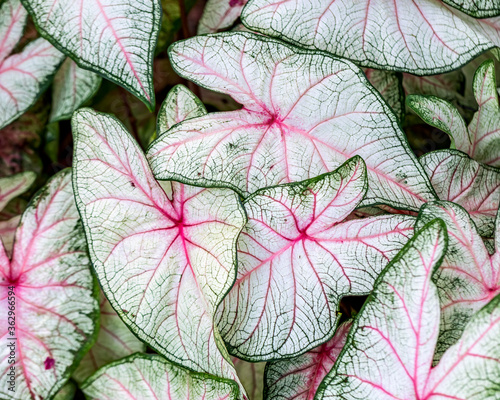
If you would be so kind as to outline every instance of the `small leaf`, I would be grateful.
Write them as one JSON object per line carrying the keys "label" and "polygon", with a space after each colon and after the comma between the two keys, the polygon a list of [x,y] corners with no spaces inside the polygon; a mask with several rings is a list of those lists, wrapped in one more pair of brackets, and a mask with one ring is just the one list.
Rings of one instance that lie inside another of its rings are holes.
{"label": "small leaf", "polygon": [[234,282],[236,265],[235,242],[245,222],[245,216],[236,193],[226,189],[204,189],[167,182],[162,189],[153,176],[142,151],[125,129],[115,118],[82,108],[73,115],[72,124],[75,140],[75,194],[89,242],[89,252],[103,291],[118,315],[137,336],[171,361],[190,369],[236,380],[236,375],[213,321],[215,309]]}
{"label": "small leaf", "polygon": [[500,3],[495,0],[442,0],[447,4],[448,4],[465,13],[476,18],[483,18],[499,16],[500,14]]}
{"label": "small leaf", "polygon": [[77,2],[70,0],[59,1],[55,0],[21,0],[33,19],[39,32],[59,49],[74,60],[80,67],[97,73],[129,90],[146,104],[150,110],[154,109],[155,100],[152,75],[152,62],[161,20],[161,3],[157,0],[149,0],[117,2],[112,0],[84,0]]}
{"label": "small leaf", "polygon": [[421,157],[420,161],[430,179],[433,186],[440,199],[455,202],[466,209],[475,223],[480,234],[487,237],[493,235],[495,216],[500,204],[500,170],[474,161],[465,154],[455,150],[441,150],[428,153]]}
{"label": "small leaf", "polygon": [[176,43],[170,49],[170,57],[174,67],[179,74],[206,88],[228,94],[244,106],[242,110],[212,114],[180,123],[152,144],[147,152],[156,179],[176,179],[187,183],[205,186],[229,186],[246,197],[260,188],[312,178],[333,170],[354,155],[361,155],[367,163],[370,188],[364,205],[388,201],[395,208],[418,209],[423,202],[434,199],[434,193],[410,149],[394,115],[360,70],[351,63],[324,55],[301,50],[258,35],[242,32],[200,36]]}
{"label": "small leaf", "polygon": [[80,383],[86,379],[102,366],[137,352],[145,352],[146,346],[140,341],[135,336],[122,321],[105,297],[101,291],[100,300],[100,323],[99,334],[96,342],[82,360],[77,369],[73,375],[73,379]]}
{"label": "small leaf", "polygon": [[32,172],[28,171],[29,172],[24,172],[8,177],[0,178],[0,211],[4,209],[7,204],[13,199],[23,193],[26,192],[33,183],[36,178],[36,174]]}
{"label": "small leaf", "polygon": [[[466,211],[458,205],[450,202],[432,202],[422,206],[416,225],[417,230],[435,217],[443,220],[447,226],[448,232],[448,251],[434,278],[439,293],[441,308],[440,332],[434,359],[438,360],[445,351],[459,340],[465,326],[473,315],[497,295],[500,294],[500,253],[490,256],[473,223]],[[495,237],[500,237],[500,230],[496,231]]]}
{"label": "small leaf", "polygon": [[67,58],[55,76],[53,85],[52,102],[52,111],[50,117],[50,122],[53,122],[65,119],[69,119],[74,111],[91,98],[95,94],[99,87],[102,79],[97,75],[87,70],[82,69],[77,66],[75,62]]}
{"label": "small leaf", "polygon": [[203,13],[199,22],[197,33],[199,34],[213,33],[226,28],[231,27],[240,16],[242,10],[247,1],[248,0],[208,0],[203,11]]}
{"label": "small leaf", "polygon": [[[95,321],[98,317],[97,291],[90,267],[84,234],[75,204],[71,182],[71,170],[67,169],[54,176],[34,198],[25,211],[17,230],[12,259],[9,260],[0,245],[1,306],[4,317],[0,321],[0,332],[6,341],[0,352],[2,375],[0,390],[0,397],[20,400],[50,398],[55,395],[68,379],[83,355],[95,340],[96,329]],[[15,366],[15,392],[9,390],[8,370]],[[9,307],[13,307],[14,319],[7,319]],[[15,360],[15,364],[8,363],[9,359]],[[9,323],[15,320],[15,325]]]}
{"label": "small leaf", "polygon": [[470,61],[474,57],[493,47],[500,45],[500,18],[481,20],[475,19],[447,6],[440,1],[428,0],[400,0],[392,2],[365,0],[360,1],[342,0],[331,1],[323,0],[304,1],[300,0],[250,0],[244,9],[241,17],[244,24],[250,29],[267,35],[281,38],[311,50],[322,50],[352,60],[365,67],[407,72],[418,75],[431,75],[454,70]]}
{"label": "small leaf", "polygon": [[248,217],[248,222],[238,240],[238,274],[235,284],[219,310],[218,327],[232,354],[251,361],[260,361],[294,356],[325,342],[335,333],[338,303],[343,295],[361,295],[369,292],[376,277],[413,233],[414,216],[392,215],[342,222],[361,201],[366,191],[366,170],[361,157],[354,157],[336,171],[308,181],[262,189],[247,199],[244,204]]}
{"label": "small leaf", "polygon": [[167,131],[174,125],[188,119],[202,116],[207,114],[206,108],[203,104],[189,89],[182,85],[175,85],[169,92],[159,111],[157,119],[157,124],[158,136],[162,136]]}
{"label": "small leaf", "polygon": [[14,48],[22,36],[26,21],[27,14],[19,0],[7,0],[1,4],[0,13],[0,65],[11,52]]}
{"label": "small leaf", "polygon": [[209,375],[189,372],[165,361],[162,357],[155,355],[136,354],[105,366],[99,370],[83,384],[82,389],[89,400],[113,399],[148,400],[188,400],[192,399],[217,400],[237,400],[239,392],[238,387],[233,381],[217,378]]}
{"label": "small leaf", "polygon": [[342,324],[338,327],[334,337],[327,342],[308,352],[291,359],[272,362],[267,364],[265,379],[265,387],[266,399],[271,400],[313,400],[316,392],[323,379],[331,369],[345,344],[348,333],[352,323],[349,321]]}

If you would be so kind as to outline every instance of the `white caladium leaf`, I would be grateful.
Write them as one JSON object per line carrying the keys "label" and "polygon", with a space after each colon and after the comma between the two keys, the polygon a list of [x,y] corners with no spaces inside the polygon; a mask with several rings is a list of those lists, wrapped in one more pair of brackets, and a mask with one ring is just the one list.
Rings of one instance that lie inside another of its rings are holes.
{"label": "white caladium leaf", "polygon": [[74,113],[72,124],[75,137],[75,194],[88,238],[90,255],[104,293],[120,317],[138,337],[173,362],[193,370],[236,379],[233,369],[214,323],[214,312],[234,281],[236,273],[236,240],[245,222],[244,212],[235,193],[227,189],[204,189],[168,182],[163,190],[153,176],[142,151],[130,135],[115,118],[85,108]]}
{"label": "white caladium leaf", "polygon": [[238,275],[234,286],[218,311],[218,326],[232,354],[251,361],[260,361],[294,356],[325,342],[335,333],[338,303],[344,294],[361,295],[369,292],[377,276],[393,256],[401,249],[413,232],[414,217],[402,215],[389,215],[343,222],[363,198],[367,188],[366,170],[361,157],[354,157],[334,172],[307,181],[262,189],[247,199],[244,204],[249,219],[238,241]]}
{"label": "white caladium leaf", "polygon": [[204,374],[189,372],[170,363],[160,356],[154,355],[136,354],[110,364],[100,369],[83,384],[82,389],[89,400],[119,399],[120,398],[134,400],[188,400],[193,399],[216,400],[238,400],[239,389],[235,382]]}
{"label": "white caladium leaf", "polygon": [[64,119],[69,119],[74,111],[91,98],[95,94],[99,87],[101,82],[101,77],[92,72],[78,67],[76,63],[68,58],[65,61],[55,76],[53,85],[52,98],[52,108],[50,118],[50,123]]}
{"label": "white caladium leaf", "polygon": [[363,66],[375,68],[408,72],[419,75],[431,75],[456,69],[484,51],[500,44],[500,18],[477,20],[436,0],[400,0],[388,3],[382,0],[366,0],[354,2],[347,0],[316,0],[309,2],[298,0],[281,1],[277,0],[250,0],[242,13],[242,21],[249,29],[290,41],[308,49],[323,50],[354,61]]}
{"label": "white caladium leaf", "polygon": [[[456,343],[460,337],[466,324],[475,313],[500,293],[500,254],[490,255],[467,212],[459,205],[449,202],[432,202],[422,206],[416,226],[417,230],[434,218],[441,218],[445,223],[448,230],[448,251],[434,279],[439,292],[441,308],[440,333],[435,353],[436,361],[452,345]],[[496,231],[495,237],[500,237],[500,230]]]}
{"label": "white caladium leaf", "polygon": [[247,2],[247,0],[208,0],[206,4],[199,22],[197,32],[199,34],[214,33],[218,31],[232,26],[239,17],[244,6]]}
{"label": "white caladium leaf", "polygon": [[94,373],[100,367],[130,355],[137,352],[145,352],[146,346],[143,342],[139,341],[135,336],[122,321],[101,291],[100,300],[100,323],[99,334],[96,342],[82,360],[72,377],[78,382],[82,382]]}
{"label": "white caladium leaf", "polygon": [[388,202],[395,207],[418,209],[424,201],[436,199],[427,178],[416,161],[393,114],[359,69],[351,63],[325,55],[301,50],[255,34],[239,32],[200,36],[176,43],[170,49],[172,64],[179,74],[206,88],[228,94],[244,107],[240,110],[222,113],[214,113],[179,124],[154,142],[147,152],[153,171],[158,179],[176,179],[187,183],[205,186],[229,186],[246,196],[261,188],[278,184],[308,179],[333,170],[354,155],[361,155],[367,163],[370,188],[365,203]]}
{"label": "white caladium leaf", "polygon": [[440,150],[424,154],[419,160],[430,179],[433,186],[438,196],[441,200],[451,201],[460,205],[466,209],[475,223],[482,236],[493,236],[495,217],[500,204],[500,170],[474,161],[464,153],[454,150]]}
{"label": "white caladium leaf", "polygon": [[269,400],[313,400],[316,392],[321,382],[331,369],[345,344],[348,333],[352,323],[349,321],[342,324],[338,327],[334,337],[327,342],[312,350],[294,358],[268,363],[265,374],[265,398]]}
{"label": "white caladium leaf", "polygon": [[[55,175],[35,197],[24,212],[17,232],[11,261],[0,246],[0,302],[3,317],[0,321],[0,332],[3,344],[0,354],[1,366],[0,397],[19,400],[49,398],[56,394],[68,379],[83,355],[94,342],[96,330],[95,321],[98,317],[97,288],[91,273],[84,234],[75,204],[71,182],[71,170],[67,169]],[[15,381],[15,391],[10,390],[12,381]],[[14,379],[7,374],[13,371]]]}
{"label": "white caladium leaf", "polygon": [[0,65],[5,58],[9,55],[22,36],[26,21],[27,14],[19,0],[8,0],[1,3],[0,14]]}
{"label": "white caladium leaf", "polygon": [[450,5],[467,14],[476,18],[485,18],[489,17],[500,16],[500,3],[496,0],[443,0],[445,3]]}
{"label": "white caladium leaf", "polygon": [[173,87],[169,92],[159,111],[157,119],[157,130],[158,136],[162,135],[174,125],[180,122],[188,119],[202,116],[207,114],[206,108],[196,95],[183,85],[180,84]]}
{"label": "white caladium leaf", "polygon": [[9,177],[0,178],[0,211],[4,209],[7,204],[13,199],[23,193],[26,192],[33,183],[36,178],[36,173],[29,171],[13,175]]}
{"label": "white caladium leaf", "polygon": [[411,96],[407,97],[407,103],[425,122],[442,130],[452,138],[453,147],[468,154],[477,161],[495,166],[500,166],[500,110],[496,85],[495,69],[493,60],[487,60],[479,67],[474,76],[473,84],[475,97],[479,107],[467,129],[463,119],[456,108],[448,102],[433,96]]}
{"label": "white caladium leaf", "polygon": [[157,0],[126,1],[118,2],[111,0],[84,0],[77,2],[70,0],[22,0],[23,4],[33,18],[39,32],[59,49],[73,59],[80,67],[97,73],[127,89],[139,98],[153,111],[155,100],[152,75],[153,71],[153,57],[161,20],[161,3]]}
{"label": "white caladium leaf", "polygon": [[364,71],[369,81],[379,92],[394,112],[401,122],[404,118],[404,108],[405,106],[404,93],[402,85],[402,75],[391,71],[371,69],[367,68]]}

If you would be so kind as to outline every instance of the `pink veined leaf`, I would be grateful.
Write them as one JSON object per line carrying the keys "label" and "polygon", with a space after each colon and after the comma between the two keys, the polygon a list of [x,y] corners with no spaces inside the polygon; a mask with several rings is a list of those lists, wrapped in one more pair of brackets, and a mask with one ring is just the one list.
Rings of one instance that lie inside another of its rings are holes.
{"label": "pink veined leaf", "polygon": [[16,216],[4,221],[0,221],[0,239],[5,249],[7,255],[10,257],[11,255],[16,230],[20,220],[20,216]]}
{"label": "pink veined leaf", "polygon": [[82,360],[71,378],[81,383],[98,369],[105,365],[137,352],[145,352],[147,346],[140,341],[135,336],[122,321],[110,304],[102,292],[100,293],[100,311],[99,334],[96,342]]}
{"label": "pink veined leaf", "polygon": [[167,182],[160,186],[153,176],[142,151],[126,130],[115,118],[86,109],[82,109],[73,114],[72,125],[75,138],[75,194],[89,242],[89,252],[103,291],[113,307],[125,323],[138,337],[171,361],[193,370],[231,379],[238,380],[214,321],[214,312],[234,281],[236,273],[235,242],[246,220],[237,195],[229,189],[208,189]]}
{"label": "pink veined leaf", "polygon": [[10,201],[21,194],[27,191],[34,181],[37,175],[33,172],[29,171],[16,174],[9,177],[0,178],[0,210],[1,212]]}
{"label": "pink veined leaf", "polygon": [[153,57],[160,25],[162,9],[159,0],[120,1],[110,0],[22,0],[23,4],[33,18],[39,32],[58,48],[70,57],[81,67],[97,73],[125,88],[142,100],[150,110],[154,109],[155,100],[153,84]]}
{"label": "pink veined leaf", "polygon": [[426,201],[436,199],[429,183],[408,145],[394,115],[360,70],[350,62],[298,49],[260,35],[239,32],[200,36],[176,43],[170,50],[170,57],[174,67],[179,74],[209,89],[225,93],[244,106],[242,110],[216,113],[182,122],[153,142],[147,153],[155,176],[159,179],[172,179],[203,186],[229,186],[245,197],[261,188],[308,179],[333,170],[354,155],[362,155],[367,165],[370,188],[364,205],[376,203],[390,203],[393,207],[416,210]]}
{"label": "pink veined leaf", "polygon": [[[10,344],[2,347],[0,354],[1,376],[0,397],[18,400],[50,398],[62,387],[76,367],[83,354],[94,341],[96,332],[95,320],[98,316],[97,290],[90,268],[83,228],[75,205],[71,181],[71,170],[67,169],[55,175],[35,197],[24,212],[16,234],[12,258],[10,261],[1,246],[0,277],[0,303],[3,317],[0,321],[0,333],[3,343]],[[14,366],[15,392],[12,391],[8,372],[12,371]]]}
{"label": "pink veined leaf", "polygon": [[247,0],[209,0],[206,4],[201,18],[199,22],[197,34],[215,33],[219,30],[232,26],[239,17],[243,8],[247,2]]}
{"label": "pink veined leaf", "polygon": [[351,326],[351,321],[347,321],[339,326],[333,338],[316,348],[296,357],[290,359],[272,362],[267,365],[265,379],[265,387],[266,399],[273,400],[313,400],[319,385],[332,368],[346,341],[347,335]]}
{"label": "pink veined leaf", "polygon": [[278,186],[258,191],[244,202],[249,220],[238,240],[238,272],[235,284],[218,310],[218,327],[232,354],[250,361],[262,361],[298,355],[325,342],[335,333],[338,304],[343,295],[361,295],[370,292],[377,276],[389,261],[403,246],[413,232],[414,216],[392,215],[342,222],[362,200],[367,190],[366,171],[363,160],[356,156],[347,162],[336,171],[308,181]]}
{"label": "pink veined leaf", "polygon": [[397,0],[390,2],[383,0],[366,0],[354,2],[347,0],[314,0],[306,2],[299,0],[250,0],[242,13],[241,20],[250,30],[276,37],[312,50],[322,50],[353,61],[365,67],[407,72],[418,75],[433,75],[457,69],[488,49],[500,45],[500,18],[476,19],[466,15],[438,0]]}
{"label": "pink veined leaf", "polygon": [[488,237],[493,235],[495,217],[500,205],[500,170],[477,162],[472,159],[462,152],[454,150],[440,150],[425,154],[419,159],[440,199],[454,202],[465,208],[470,215],[478,229],[479,235]]}
{"label": "pink veined leaf", "polygon": [[0,13],[0,65],[11,52],[22,36],[26,21],[27,13],[21,4],[19,0],[8,0],[3,3]]}
{"label": "pink veined leaf", "polygon": [[[473,315],[500,293],[500,248],[497,242],[495,254],[490,255],[473,222],[465,210],[457,204],[443,201],[428,203],[422,207],[416,225],[416,230],[434,218],[441,218],[448,227],[448,251],[434,278],[439,293],[441,308],[440,333],[437,344],[434,358],[436,362],[448,348],[459,340],[465,326]],[[495,239],[500,238],[500,226],[496,227]]]}
{"label": "pink veined leaf", "polygon": [[371,294],[360,313],[356,316],[344,347],[334,367],[320,386],[315,399],[425,400],[451,399],[460,400],[489,400],[498,398],[498,378],[500,371],[500,347],[496,344],[500,333],[500,296],[496,297],[471,319],[458,343],[447,351],[438,365],[432,369],[432,360],[439,331],[440,309],[438,290],[433,282],[432,276],[441,263],[447,248],[446,226],[441,220],[435,219],[417,231],[415,235],[380,275]]}
{"label": "pink veined leaf", "polygon": [[111,400],[116,399],[139,400],[237,400],[239,395],[239,389],[234,381],[219,378],[210,375],[190,372],[168,362],[164,358],[157,355],[136,354],[107,365],[100,369],[85,382],[81,387],[87,399],[92,400]]}

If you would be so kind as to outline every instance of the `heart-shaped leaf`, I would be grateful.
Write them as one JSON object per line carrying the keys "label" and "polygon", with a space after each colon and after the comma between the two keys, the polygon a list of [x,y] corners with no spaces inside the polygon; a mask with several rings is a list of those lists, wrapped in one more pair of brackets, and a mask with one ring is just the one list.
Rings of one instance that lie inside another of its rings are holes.
{"label": "heart-shaped leaf", "polygon": [[338,327],[334,337],[322,345],[306,353],[291,359],[268,363],[265,376],[265,398],[269,400],[313,400],[316,392],[324,377],[329,373],[341,351],[346,341],[347,335],[351,326],[351,322],[349,321],[342,324]]}
{"label": "heart-shaped leaf", "polygon": [[[452,345],[456,343],[460,337],[466,324],[475,313],[500,293],[500,249],[496,249],[496,253],[491,256],[478,233],[474,224],[465,210],[459,205],[449,202],[432,202],[422,206],[416,226],[417,230],[435,217],[440,218],[446,223],[448,230],[448,251],[444,258],[441,266],[438,270],[434,280],[438,289],[441,307],[440,334],[436,348],[435,360],[439,360],[440,356]],[[500,229],[496,230],[495,237],[500,239]]]}
{"label": "heart-shaped leaf", "polygon": [[456,108],[448,102],[433,96],[420,96],[416,95],[407,97],[407,104],[427,123],[440,129],[449,135],[452,140],[453,147],[468,154],[474,159],[483,163],[498,167],[500,166],[500,110],[496,85],[495,69],[493,60],[487,60],[479,67],[474,76],[473,84],[475,97],[479,107],[467,129],[463,119]]}
{"label": "heart-shaped leaf", "polygon": [[445,3],[450,5],[467,14],[476,18],[482,18],[500,16],[500,3],[495,0],[443,0]]}
{"label": "heart-shaped leaf", "polygon": [[176,43],[170,49],[170,57],[174,67],[179,74],[207,88],[228,94],[244,106],[241,110],[222,113],[214,113],[181,123],[155,141],[147,152],[153,171],[158,179],[176,179],[187,183],[205,186],[229,186],[246,196],[261,188],[278,184],[308,179],[333,170],[354,155],[361,155],[367,163],[370,188],[365,203],[389,202],[393,207],[418,209],[423,202],[434,199],[434,194],[426,177],[412,154],[393,114],[359,69],[351,63],[324,55],[300,50],[261,36],[249,33],[224,33],[214,35],[200,36]]}
{"label": "heart-shaped leaf", "polygon": [[241,11],[248,0],[209,0],[206,4],[199,22],[197,33],[199,34],[214,33],[219,30],[227,28],[234,24],[236,20],[240,17]]}
{"label": "heart-shaped leaf", "polygon": [[127,89],[139,98],[153,111],[155,100],[152,75],[152,62],[161,20],[161,3],[157,0],[126,1],[102,0],[84,0],[77,2],[70,0],[22,0],[23,4],[33,18],[39,32],[73,60],[81,67],[97,73]]}
{"label": "heart-shaped leaf", "polygon": [[116,399],[121,398],[133,400],[188,400],[192,399],[215,400],[237,400],[239,392],[238,386],[232,381],[204,374],[189,372],[168,362],[161,357],[156,355],[135,354],[101,368],[83,384],[82,388],[88,400]]}
{"label": "heart-shaped leaf", "polygon": [[373,292],[354,321],[345,346],[333,369],[320,386],[316,399],[358,399],[383,400],[452,399],[483,400],[495,398],[498,389],[497,378],[500,371],[500,347],[496,345],[500,331],[500,295],[474,316],[467,326],[460,341],[446,352],[438,366],[431,369],[434,350],[439,331],[440,309],[438,291],[431,278],[446,252],[447,242],[446,228],[441,220],[433,220],[417,233],[377,279]]}
{"label": "heart-shaped leaf", "polygon": [[102,79],[94,73],[78,67],[75,62],[67,58],[55,76],[53,85],[52,98],[52,108],[49,122],[53,122],[65,119],[69,119],[74,111],[91,98],[95,94],[99,87]]}
{"label": "heart-shaped leaf", "polygon": [[159,136],[167,132],[172,126],[180,122],[188,119],[202,116],[207,114],[206,108],[200,100],[188,89],[184,86],[179,84],[173,87],[169,92],[159,111],[157,119],[157,129]]}
{"label": "heart-shaped leaf", "polygon": [[249,219],[238,241],[238,275],[234,286],[219,309],[218,325],[231,353],[243,359],[258,361],[294,356],[315,347],[331,338],[336,328],[338,301],[346,294],[361,295],[369,292],[376,277],[389,261],[403,246],[413,231],[414,216],[393,215],[343,222],[363,198],[367,188],[365,167],[361,157],[354,157],[334,172],[307,181],[262,189],[246,200],[244,204]]}
{"label": "heart-shaped leaf", "polygon": [[466,209],[477,226],[479,233],[483,236],[493,236],[495,216],[500,204],[500,170],[474,161],[462,152],[454,150],[440,150],[425,154],[419,159],[440,199],[455,202]]}
{"label": "heart-shaped leaf", "polygon": [[71,171],[67,169],[55,175],[35,197],[24,212],[17,232],[11,261],[0,245],[0,301],[3,317],[0,321],[0,329],[4,342],[0,354],[1,364],[0,397],[20,400],[50,398],[62,387],[95,339],[96,330],[95,321],[98,317],[97,288],[91,273],[84,234],[75,204],[71,182]]}
{"label": "heart-shaped leaf", "polygon": [[354,61],[363,66],[375,68],[408,72],[419,75],[431,75],[453,70],[465,64],[471,59],[492,47],[500,45],[500,18],[478,20],[464,14],[436,0],[398,0],[391,2],[380,0],[361,0],[354,3],[350,0],[315,0],[306,2],[301,0],[250,0],[242,13],[242,21],[251,30],[281,38],[309,49],[323,50]]}
{"label": "heart-shaped leaf", "polygon": [[137,352],[145,352],[146,348],[145,344],[138,340],[135,336],[122,321],[101,291],[100,300],[100,323],[99,334],[96,342],[82,360],[72,377],[78,382],[81,383],[90,376],[99,368],[105,365]]}
{"label": "heart-shaped leaf", "polygon": [[31,106],[50,83],[50,79],[63,59],[63,55],[46,41],[42,39],[38,39],[28,44],[22,52],[7,57],[17,43],[22,34],[26,20],[26,13],[19,0],[9,0],[0,4],[0,110],[0,128],[4,127],[17,118]]}
{"label": "heart-shaped leaf", "polygon": [[167,182],[163,189],[154,178],[139,146],[115,118],[82,108],[73,115],[72,124],[75,137],[74,185],[77,202],[87,234],[90,255],[104,293],[120,317],[138,337],[173,362],[193,370],[233,379],[237,379],[222,342],[213,320],[214,311],[233,283],[236,275],[236,240],[245,222],[244,212],[235,193],[227,189],[205,189]]}

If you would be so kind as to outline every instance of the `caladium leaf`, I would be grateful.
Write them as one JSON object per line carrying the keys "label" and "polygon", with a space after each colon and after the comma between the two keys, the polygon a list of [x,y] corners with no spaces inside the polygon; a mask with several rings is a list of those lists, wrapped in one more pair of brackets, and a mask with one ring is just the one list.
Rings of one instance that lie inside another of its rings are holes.
{"label": "caladium leaf", "polygon": [[235,245],[237,237],[245,222],[244,212],[235,193],[227,189],[205,189],[167,182],[163,189],[154,178],[140,148],[120,123],[112,117],[85,108],[74,113],[72,123],[75,140],[75,194],[87,235],[90,255],[104,293],[120,317],[138,337],[173,362],[193,370],[236,379],[234,371],[219,335],[213,320],[214,311],[235,280]]}
{"label": "caladium leaf", "polygon": [[433,96],[408,96],[407,101],[408,105],[427,123],[442,130],[450,136],[455,148],[468,154],[477,161],[495,166],[500,166],[500,109],[498,99],[494,64],[493,60],[486,60],[478,69],[475,74],[473,83],[475,96],[479,107],[467,129],[463,119],[456,108],[449,103]]}
{"label": "caladium leaf", "polygon": [[125,325],[105,297],[101,291],[100,300],[100,323],[99,334],[96,342],[82,360],[72,377],[78,382],[81,383],[95,372],[100,367],[120,359],[137,352],[145,352],[146,348],[145,344],[137,339],[135,335]]}
{"label": "caladium leaf", "polygon": [[161,20],[161,3],[157,0],[150,0],[117,2],[112,0],[84,0],[77,2],[70,0],[22,0],[23,4],[33,18],[39,32],[59,49],[74,60],[80,67],[97,73],[127,89],[139,98],[153,111],[155,100],[152,75],[152,62]]}
{"label": "caladium leaf", "polygon": [[466,209],[477,226],[479,233],[483,236],[493,236],[495,217],[500,204],[500,170],[474,161],[464,153],[454,150],[440,150],[425,154],[419,159],[429,177],[434,188],[440,199],[455,202]]}
{"label": "caladium leaf", "polygon": [[242,13],[242,21],[251,30],[278,37],[310,49],[323,50],[354,61],[363,66],[375,68],[408,72],[419,75],[430,75],[450,71],[464,65],[471,59],[492,47],[500,45],[500,18],[481,20],[474,19],[436,0],[400,0],[390,3],[380,0],[373,1],[369,0],[358,1],[354,4],[349,0],[338,0],[333,2],[326,0],[316,0],[309,2],[298,0],[281,1],[277,0],[250,0]]}
{"label": "caladium leaf", "polygon": [[50,117],[50,123],[64,119],[69,119],[74,111],[91,98],[95,94],[99,87],[102,79],[94,73],[78,67],[76,63],[68,58],[64,62],[54,78],[52,97],[52,109]]}
{"label": "caladium leaf", "polygon": [[170,363],[161,357],[156,355],[136,354],[105,366],[99,370],[85,382],[82,388],[87,398],[94,400],[125,398],[132,400],[186,400],[193,399],[216,400],[237,400],[239,392],[238,386],[232,381],[204,374],[189,372]]}
{"label": "caladium leaf", "polygon": [[265,374],[265,398],[269,400],[313,400],[319,385],[332,368],[346,341],[347,335],[351,326],[351,322],[349,321],[342,324],[338,327],[334,337],[327,342],[308,352],[291,359],[268,363]]}
{"label": "caladium leaf", "polygon": [[418,209],[423,202],[434,199],[434,194],[426,177],[412,154],[393,114],[359,69],[351,63],[324,55],[301,50],[255,34],[239,32],[200,36],[176,43],[170,49],[170,57],[174,67],[179,74],[206,88],[226,93],[243,105],[243,109],[224,113],[215,113],[180,123],[150,145],[148,155],[153,171],[158,179],[172,179],[203,186],[229,186],[246,196],[261,188],[278,184],[308,179],[333,170],[354,155],[361,155],[367,163],[370,188],[365,203],[389,202],[393,207]]}
{"label": "caladium leaf", "polygon": [[8,0],[1,4],[0,13],[0,65],[14,48],[22,36],[26,21],[27,14],[25,10],[22,6],[19,0]]}
{"label": "caladium leaf", "polygon": [[[0,322],[0,333],[3,342],[10,345],[3,346],[0,353],[1,367],[0,397],[19,400],[49,398],[56,394],[70,376],[85,352],[95,339],[95,321],[98,317],[97,288],[90,270],[90,262],[87,255],[86,243],[78,212],[75,205],[71,181],[71,170],[67,169],[55,175],[35,197],[24,212],[17,232],[11,261],[0,246],[0,272],[1,306],[4,317]],[[11,380],[7,374],[13,365],[15,376],[15,391],[9,390]],[[8,311],[12,311],[13,315],[7,319]]]}
{"label": "caladium leaf", "polygon": [[448,4],[465,13],[476,18],[484,18],[498,16],[500,15],[500,3],[495,0],[442,0],[447,4]]}
{"label": "caladium leaf", "polygon": [[402,122],[404,118],[405,105],[404,94],[402,84],[402,75],[391,71],[378,70],[372,69],[365,69],[364,71],[369,81],[379,92],[383,97],[399,119]]}
{"label": "caladium leaf", "polygon": [[169,92],[159,111],[157,119],[157,124],[158,136],[160,136],[170,129],[174,125],[187,119],[203,116],[207,113],[206,109],[202,102],[187,88],[183,85],[180,84],[173,87]]}
{"label": "caladium leaf", "polygon": [[13,199],[23,193],[26,192],[33,183],[36,178],[36,174],[32,172],[27,171],[8,177],[0,178],[0,211],[4,209],[7,204]]}
{"label": "caladium leaf", "polygon": [[244,6],[247,2],[247,0],[209,0],[206,4],[201,18],[199,22],[197,33],[199,34],[214,33],[222,29],[232,26],[239,17]]}
{"label": "caladium leaf", "polygon": [[[490,255],[467,212],[459,205],[449,202],[432,202],[422,206],[416,226],[417,230],[435,217],[443,220],[447,226],[449,239],[448,244],[448,251],[444,258],[441,266],[438,270],[434,280],[438,289],[441,307],[440,333],[435,352],[435,360],[439,360],[440,356],[452,345],[456,343],[460,337],[466,324],[475,313],[500,293],[500,252]],[[496,231],[495,237],[500,237],[500,230]]]}
{"label": "caladium leaf", "polygon": [[402,215],[392,215],[342,222],[362,200],[367,188],[365,165],[360,157],[354,157],[334,172],[303,182],[288,184],[260,190],[243,202],[249,219],[238,241],[238,275],[234,286],[219,309],[218,325],[231,353],[243,359],[258,361],[294,356],[315,347],[331,338],[336,328],[338,303],[343,295],[361,295],[369,292],[376,277],[389,261],[403,246],[413,231],[414,217]]}

